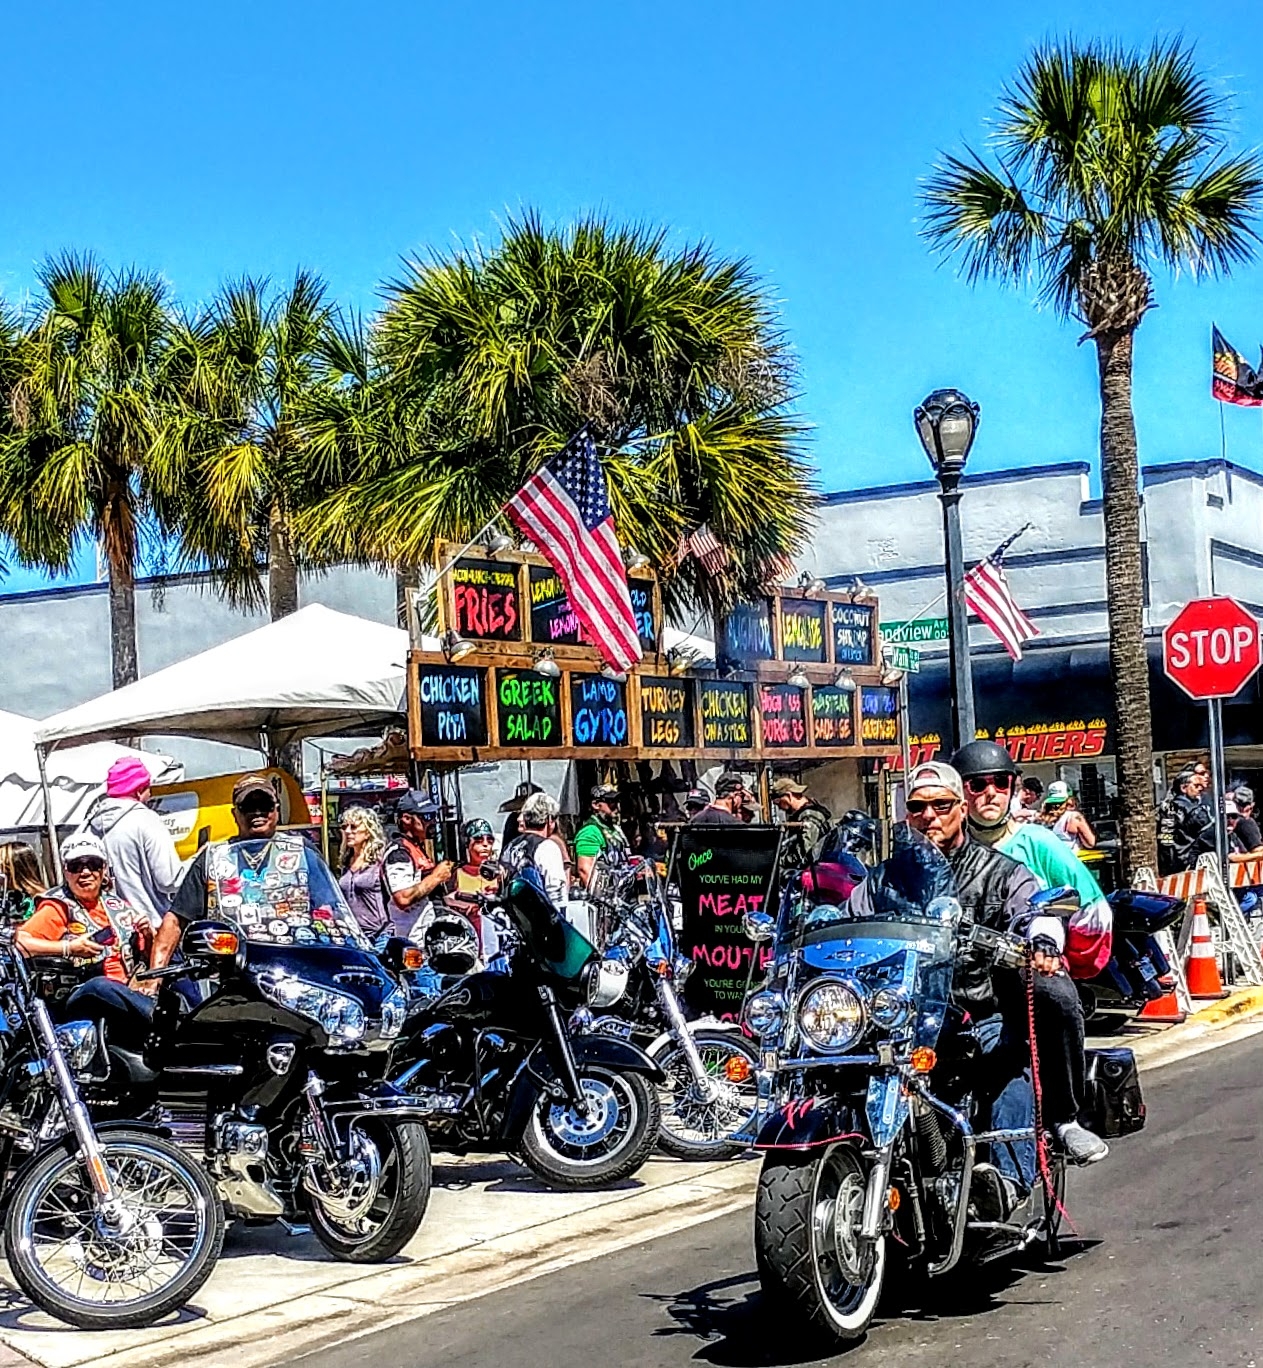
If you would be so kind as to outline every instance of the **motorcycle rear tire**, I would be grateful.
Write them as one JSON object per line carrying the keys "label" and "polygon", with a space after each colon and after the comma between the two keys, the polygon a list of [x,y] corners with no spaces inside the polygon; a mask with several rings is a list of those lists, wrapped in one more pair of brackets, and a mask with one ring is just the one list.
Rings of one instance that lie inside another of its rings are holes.
{"label": "motorcycle rear tire", "polygon": [[[859,1340],[865,1335],[880,1300],[885,1272],[886,1240],[881,1236],[867,1253],[853,1238],[862,1208],[867,1168],[857,1145],[844,1141],[805,1155],[767,1154],[760,1176],[755,1209],[756,1261],[764,1298],[779,1322],[794,1328],[810,1348]],[[826,1217],[833,1223],[832,1237],[836,1248],[836,1203],[844,1200],[848,1214],[846,1235],[852,1246],[850,1253],[866,1265],[853,1283],[850,1271],[829,1248],[829,1233],[820,1227]],[[831,1265],[836,1278],[825,1276]]]}
{"label": "motorcycle rear tire", "polygon": [[655,1086],[639,1074],[621,1073],[599,1064],[580,1064],[578,1071],[581,1086],[589,1079],[616,1093],[622,1092],[631,1105],[632,1115],[625,1138],[612,1153],[598,1159],[572,1158],[555,1148],[548,1138],[550,1130],[549,1114],[554,1105],[545,1093],[536,1100],[521,1141],[522,1158],[531,1171],[551,1188],[564,1191],[586,1191],[602,1189],[629,1177],[644,1165],[658,1143],[661,1121],[661,1110]]}
{"label": "motorcycle rear tire", "polygon": [[311,1220],[311,1230],[323,1247],[338,1260],[359,1264],[387,1262],[406,1245],[420,1227],[428,1205],[432,1182],[431,1154],[427,1132],[421,1123],[408,1121],[388,1124],[380,1122],[358,1122],[380,1150],[385,1174],[388,1165],[394,1163],[393,1192],[388,1198],[390,1205],[376,1229],[358,1240],[325,1211],[318,1198],[308,1192],[305,1197]]}
{"label": "motorcycle rear tire", "polygon": [[677,1068],[687,1070],[682,1051],[674,1039],[668,1037],[665,1044],[652,1055],[667,1076],[669,1082],[657,1085],[663,1114],[658,1143],[659,1150],[673,1157],[691,1162],[720,1160],[736,1156],[748,1148],[748,1143],[731,1141],[728,1134],[747,1125],[757,1105],[757,1087],[754,1072],[758,1065],[758,1051],[754,1045],[737,1031],[717,1028],[696,1028],[690,1031],[698,1048],[704,1055],[707,1049],[718,1049],[745,1057],[750,1067],[750,1082],[753,1088],[748,1112],[725,1134],[708,1141],[689,1139],[672,1129],[674,1112],[669,1084]]}
{"label": "motorcycle rear tire", "polygon": [[[19,1175],[7,1198],[4,1226],[5,1251],[13,1278],[34,1304],[61,1321],[85,1330],[120,1330],[146,1327],[186,1305],[212,1274],[223,1247],[226,1220],[218,1193],[200,1164],[185,1149],[151,1132],[109,1129],[98,1136],[102,1160],[116,1174],[123,1165],[157,1161],[177,1176],[193,1201],[198,1225],[197,1246],[187,1263],[169,1283],[146,1295],[121,1304],[95,1304],[62,1292],[45,1270],[33,1250],[30,1236],[41,1197],[63,1184],[76,1166],[82,1171],[81,1162],[61,1145],[51,1146]],[[91,1192],[85,1172],[80,1179],[85,1200]],[[161,1238],[165,1247],[170,1237],[164,1225]],[[58,1203],[65,1210],[64,1196]]]}

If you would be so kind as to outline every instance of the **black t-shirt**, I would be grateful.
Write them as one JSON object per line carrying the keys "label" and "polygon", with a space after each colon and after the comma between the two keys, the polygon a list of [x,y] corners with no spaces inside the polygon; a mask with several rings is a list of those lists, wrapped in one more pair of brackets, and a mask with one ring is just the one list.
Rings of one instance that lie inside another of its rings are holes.
{"label": "black t-shirt", "polygon": [[1238,819],[1232,832],[1234,847],[1239,853],[1247,853],[1263,846],[1263,835],[1255,818],[1242,816]]}
{"label": "black t-shirt", "polygon": [[693,816],[690,820],[690,825],[715,824],[743,824],[740,818],[725,809],[712,805],[708,805]]}
{"label": "black t-shirt", "polygon": [[[207,882],[206,863],[209,846],[202,846],[189,866],[173,898],[170,910],[181,923],[185,924],[205,917],[207,906]],[[230,838],[233,844],[240,838]]]}

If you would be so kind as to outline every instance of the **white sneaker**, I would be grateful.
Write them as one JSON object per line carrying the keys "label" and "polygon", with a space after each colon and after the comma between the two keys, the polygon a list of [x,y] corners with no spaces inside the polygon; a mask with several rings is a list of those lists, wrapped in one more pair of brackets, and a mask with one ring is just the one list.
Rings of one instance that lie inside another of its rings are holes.
{"label": "white sneaker", "polygon": [[1081,1165],[1091,1164],[1102,1160],[1108,1156],[1109,1148],[1105,1141],[1077,1122],[1062,1123],[1055,1127],[1056,1135],[1071,1162]]}

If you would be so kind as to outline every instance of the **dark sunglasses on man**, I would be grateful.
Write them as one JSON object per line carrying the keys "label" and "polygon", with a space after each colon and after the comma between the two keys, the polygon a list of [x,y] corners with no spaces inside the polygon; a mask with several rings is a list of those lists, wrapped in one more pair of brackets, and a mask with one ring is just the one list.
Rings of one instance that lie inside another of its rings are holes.
{"label": "dark sunglasses on man", "polygon": [[1014,778],[1011,774],[998,774],[993,773],[971,776],[966,779],[965,783],[970,793],[979,795],[991,788],[1000,793],[1008,792],[1012,789]]}
{"label": "dark sunglasses on man", "polygon": [[955,808],[960,800],[953,798],[942,798],[930,800],[913,798],[907,800],[905,804],[906,813],[910,816],[918,816],[923,814],[931,807],[936,815],[945,816]]}
{"label": "dark sunglasses on man", "polygon": [[276,809],[277,805],[275,799],[261,792],[255,792],[246,795],[238,806],[241,813],[249,815],[270,813]]}

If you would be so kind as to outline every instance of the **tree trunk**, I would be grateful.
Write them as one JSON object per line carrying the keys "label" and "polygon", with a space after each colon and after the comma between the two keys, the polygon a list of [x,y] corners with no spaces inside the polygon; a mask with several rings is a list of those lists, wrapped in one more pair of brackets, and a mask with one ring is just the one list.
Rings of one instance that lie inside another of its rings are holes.
{"label": "tree trunk", "polygon": [[272,503],[269,516],[268,592],[271,620],[276,621],[298,610],[298,570],[292,547],[291,531],[287,514],[280,500],[276,499]]}
{"label": "tree trunk", "polygon": [[406,630],[410,630],[409,613],[409,592],[420,588],[421,580],[419,567],[414,565],[396,567],[396,607],[397,625]]}
{"label": "tree trunk", "polygon": [[116,564],[107,559],[113,689],[117,689],[134,682],[138,679],[138,661],[135,608],[135,585],[134,568],[129,560]]}
{"label": "tree trunk", "polygon": [[1139,477],[1136,433],[1131,401],[1131,381],[1134,331],[1100,333],[1096,338],[1102,407],[1101,430],[1102,474],[1110,658],[1116,721],[1115,749],[1121,812],[1120,828],[1124,877],[1129,879],[1142,865],[1156,871],[1157,856],[1152,762],[1152,737],[1148,665],[1144,633]]}

